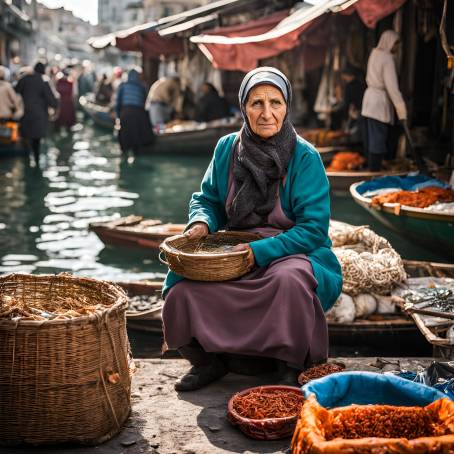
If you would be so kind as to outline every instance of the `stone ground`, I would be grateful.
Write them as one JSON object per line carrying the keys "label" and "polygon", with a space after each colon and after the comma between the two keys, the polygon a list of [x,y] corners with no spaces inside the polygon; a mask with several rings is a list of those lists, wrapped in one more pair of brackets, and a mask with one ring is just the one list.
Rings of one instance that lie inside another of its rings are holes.
{"label": "stone ground", "polygon": [[[271,376],[251,377],[229,374],[221,380],[199,391],[179,394],[174,391],[173,384],[177,377],[181,376],[188,367],[188,363],[180,359],[145,359],[136,362],[138,369],[133,378],[132,403],[132,414],[122,432],[111,440],[97,447],[82,447],[4,448],[0,448],[0,454],[169,454],[220,454],[224,453],[265,454],[282,454],[290,452],[289,447],[290,439],[270,442],[249,439],[227,421],[226,416],[227,403],[232,394],[248,387],[273,383]],[[399,364],[401,368],[414,370],[419,366],[426,366],[431,362],[430,358],[413,359],[335,358],[347,366],[347,370],[367,370],[379,372],[396,369]]]}

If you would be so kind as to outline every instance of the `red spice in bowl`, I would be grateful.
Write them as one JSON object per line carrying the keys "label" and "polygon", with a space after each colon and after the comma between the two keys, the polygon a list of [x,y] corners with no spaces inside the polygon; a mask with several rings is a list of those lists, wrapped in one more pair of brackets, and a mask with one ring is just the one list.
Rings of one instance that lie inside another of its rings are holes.
{"label": "red spice in bowl", "polygon": [[271,386],[252,387],[232,396],[228,404],[228,418],[232,424],[236,425],[248,436],[258,439],[271,440],[289,437],[293,434],[294,429],[304,401],[304,397],[299,387],[283,386]]}
{"label": "red spice in bowl", "polygon": [[310,368],[301,373],[298,378],[298,384],[303,385],[310,381],[335,373],[341,372],[345,369],[345,365],[341,363],[324,363],[326,364],[321,364]]}

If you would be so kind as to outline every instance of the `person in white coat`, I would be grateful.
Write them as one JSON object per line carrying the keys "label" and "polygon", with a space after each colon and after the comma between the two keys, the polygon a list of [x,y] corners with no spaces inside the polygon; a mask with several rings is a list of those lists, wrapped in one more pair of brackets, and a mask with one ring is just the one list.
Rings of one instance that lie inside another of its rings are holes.
{"label": "person in white coat", "polygon": [[364,94],[361,113],[364,118],[364,146],[368,159],[368,164],[371,171],[381,171],[383,159],[387,153],[387,145],[390,127],[394,122],[394,109],[399,120],[406,121],[407,117],[407,111],[404,99],[399,89],[397,73],[394,57],[400,43],[398,34],[392,30],[386,30],[381,36],[377,46],[372,50],[368,61],[366,78],[367,88]]}

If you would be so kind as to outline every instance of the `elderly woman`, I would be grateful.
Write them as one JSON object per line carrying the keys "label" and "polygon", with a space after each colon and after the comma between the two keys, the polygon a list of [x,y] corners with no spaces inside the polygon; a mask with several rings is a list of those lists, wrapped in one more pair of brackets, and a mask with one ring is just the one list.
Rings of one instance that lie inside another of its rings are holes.
{"label": "elderly woman", "polygon": [[169,347],[175,348],[194,366],[174,386],[179,391],[196,390],[228,373],[223,353],[275,359],[283,376],[296,378],[296,371],[326,360],[328,349],[327,325],[324,314],[334,303],[340,292],[342,284],[341,269],[332,251],[328,231],[330,212],[329,187],[320,155],[310,144],[297,135],[288,117],[291,100],[291,86],[284,74],[274,68],[262,67],[248,73],[241,84],[239,98],[244,124],[241,131],[221,138],[202,182],[200,192],[194,193],[190,203],[189,223],[185,234],[190,238],[198,238],[221,229],[244,230],[260,233],[263,239],[236,246],[236,250],[248,250],[251,263],[255,264],[255,269],[241,279],[225,282],[202,282],[185,280],[169,271],[164,288],[165,302],[163,313],[165,340]]}

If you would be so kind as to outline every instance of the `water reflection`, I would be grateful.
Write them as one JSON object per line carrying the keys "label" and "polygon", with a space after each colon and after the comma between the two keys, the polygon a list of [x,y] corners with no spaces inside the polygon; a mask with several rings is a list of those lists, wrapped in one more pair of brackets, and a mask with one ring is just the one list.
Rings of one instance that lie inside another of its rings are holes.
{"label": "water reflection", "polygon": [[27,159],[8,159],[0,161],[0,184],[3,190],[0,196],[0,272],[20,271],[37,273],[70,271],[76,274],[113,279],[163,278],[165,271],[153,252],[139,250],[135,251],[106,249],[96,236],[87,229],[89,222],[115,219],[132,213],[161,219],[165,221],[184,222],[187,216],[187,203],[191,194],[198,186],[209,157],[122,156],[112,136],[88,127],[76,126],[72,135],[55,135],[47,141],[47,151],[43,156],[41,168],[31,167]]}

